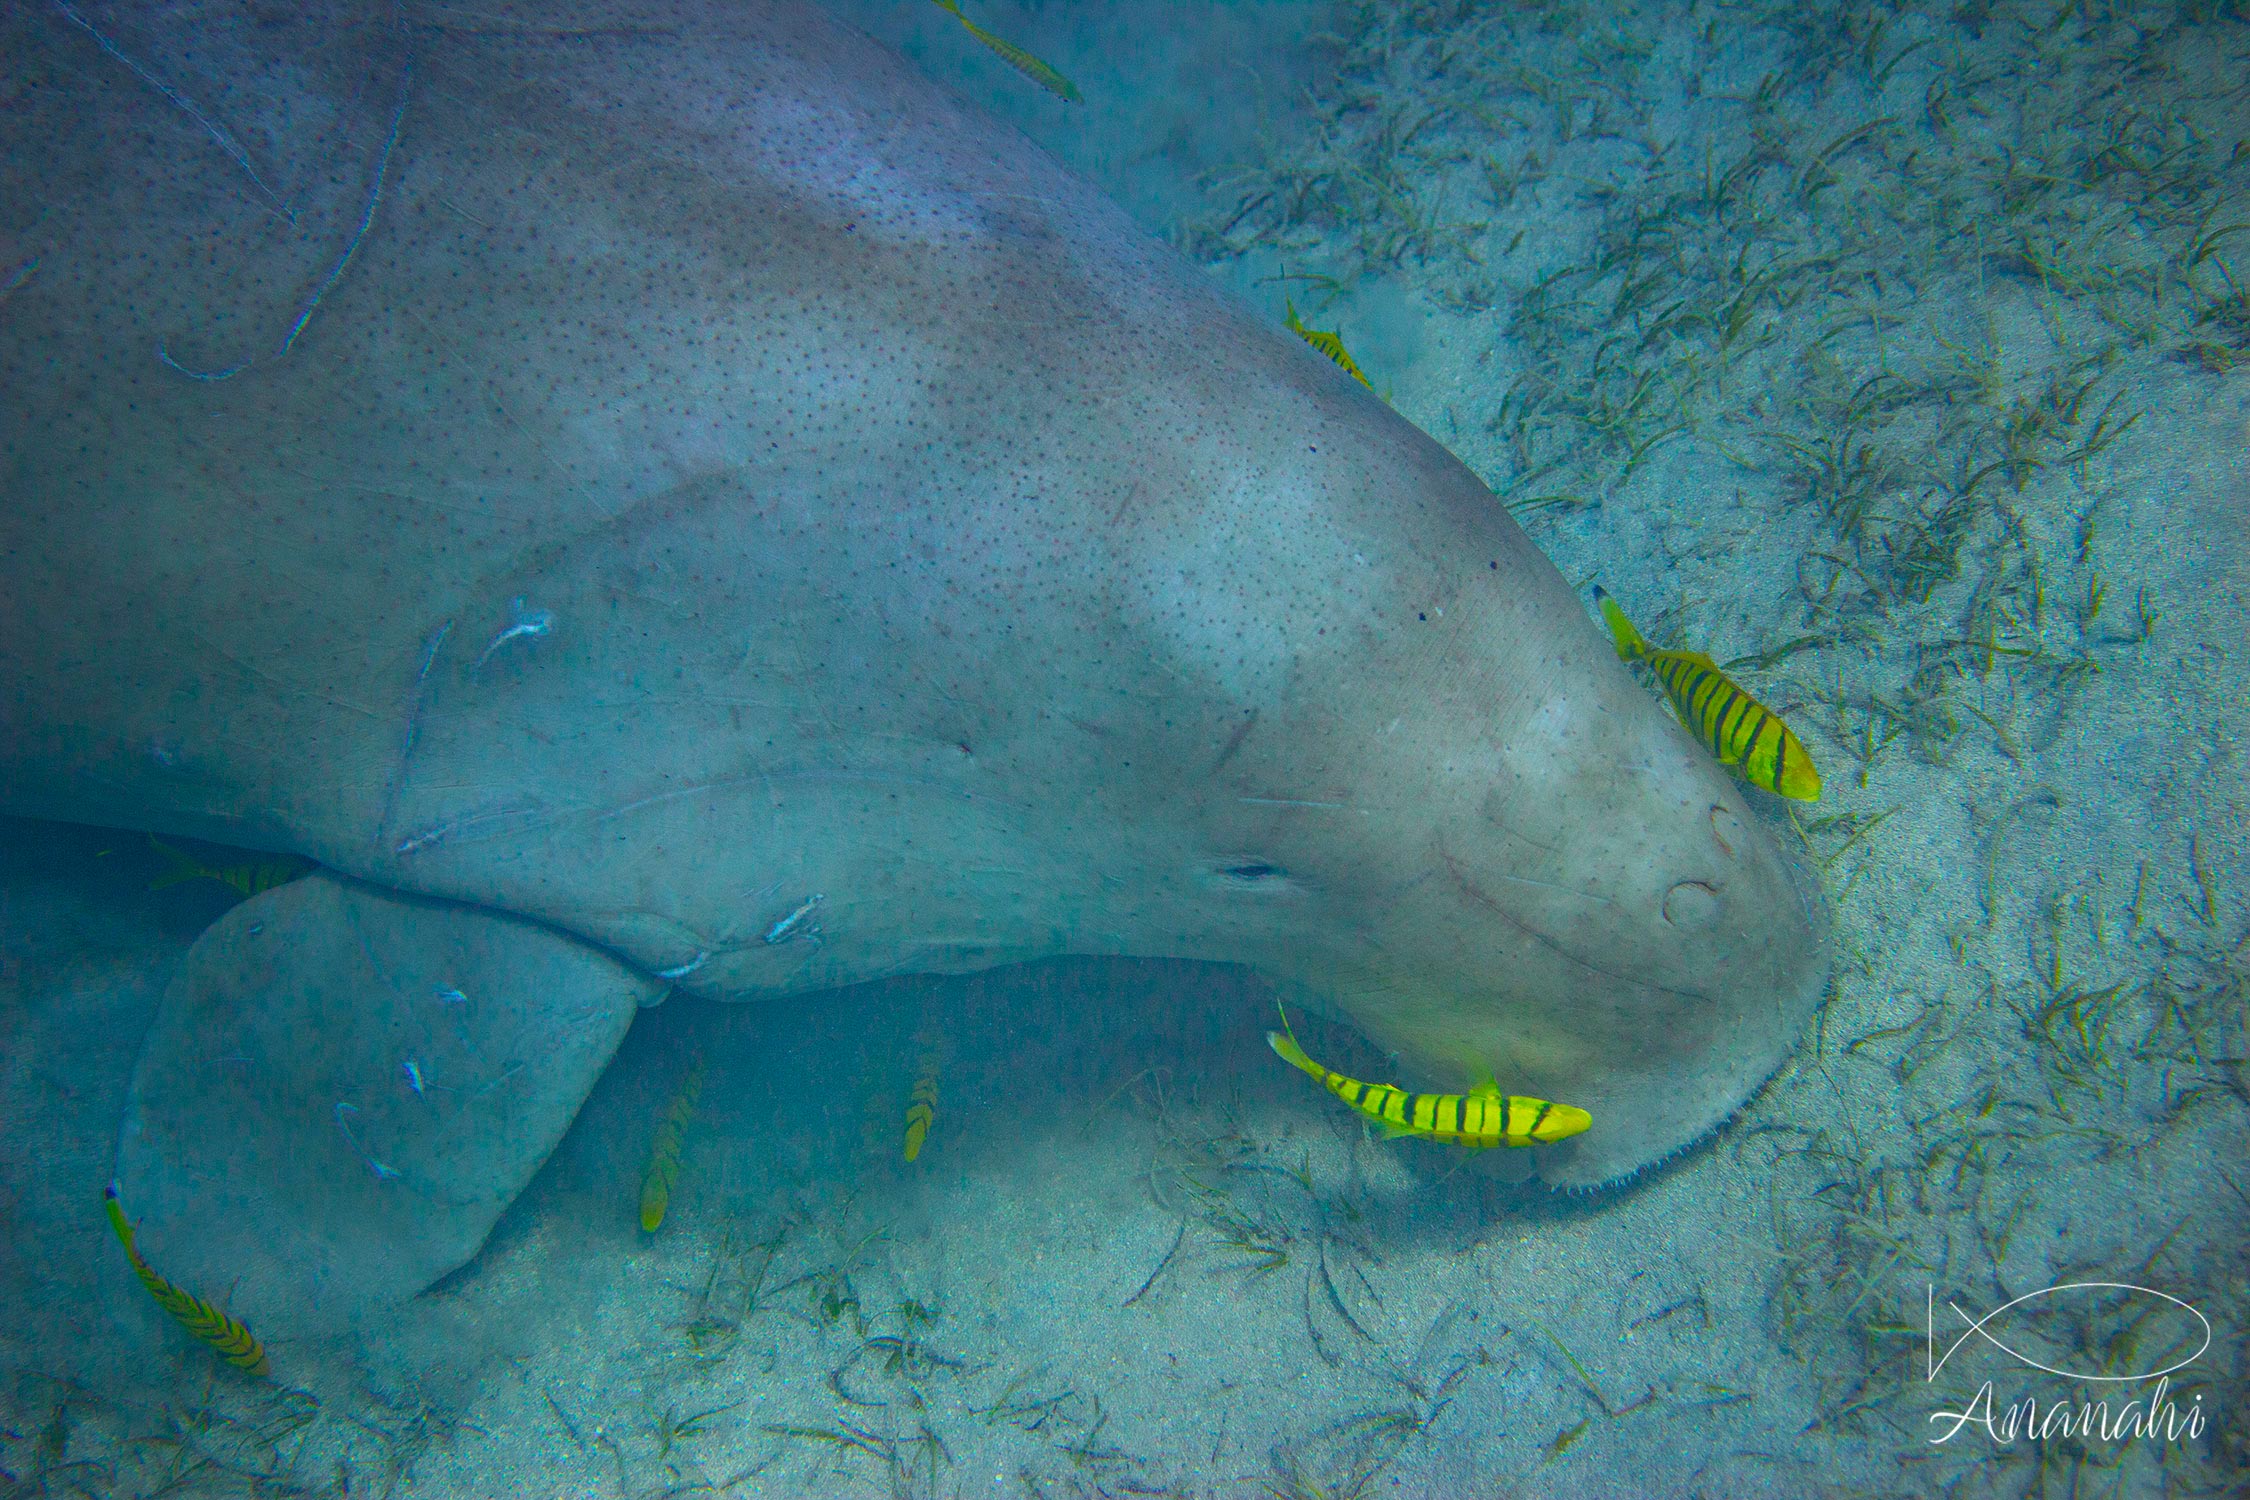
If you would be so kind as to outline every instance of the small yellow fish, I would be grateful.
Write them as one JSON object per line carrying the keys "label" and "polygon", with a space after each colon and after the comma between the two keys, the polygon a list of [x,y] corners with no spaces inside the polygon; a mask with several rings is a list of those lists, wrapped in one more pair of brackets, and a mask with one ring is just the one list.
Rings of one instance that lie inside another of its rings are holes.
{"label": "small yellow fish", "polygon": [[987,31],[968,19],[962,12],[958,0],[933,0],[936,4],[953,15],[970,34],[1015,68],[1065,101],[1080,102],[1082,97],[1078,89],[1055,69],[1028,51]]}
{"label": "small yellow fish", "polygon": [[275,855],[218,866],[209,865],[182,850],[151,836],[148,843],[170,861],[172,869],[149,884],[152,891],[198,879],[209,879],[228,886],[246,898],[290,882],[314,868],[313,862],[294,855]]}
{"label": "small yellow fish", "polygon": [[115,1234],[123,1246],[131,1266],[154,1300],[190,1334],[211,1347],[226,1361],[256,1376],[269,1375],[269,1363],[263,1346],[242,1323],[166,1280],[143,1259],[136,1248],[134,1228],[122,1209],[116,1184],[112,1181],[105,1193],[105,1206]]}
{"label": "small yellow fish", "polygon": [[1612,598],[1597,586],[1593,595],[1613,636],[1620,659],[1649,666],[1689,729],[1723,765],[1733,767],[1752,784],[1796,801],[1818,801],[1821,791],[1820,777],[1803,745],[1781,720],[1728,678],[1708,656],[1698,652],[1656,650],[1644,639]]}
{"label": "small yellow fish", "polygon": [[1291,301],[1285,297],[1285,325],[1313,348],[1331,360],[1347,373],[1372,390],[1371,383],[1346,349],[1337,332],[1312,329],[1302,323]]}
{"label": "small yellow fish", "polygon": [[933,1122],[938,1095],[938,1060],[933,1052],[925,1051],[905,1114],[903,1145],[904,1159],[910,1163],[917,1160]]}
{"label": "small yellow fish", "polygon": [[1408,1135],[1439,1142],[1481,1148],[1551,1144],[1585,1131],[1591,1123],[1590,1113],[1577,1107],[1521,1096],[1505,1095],[1491,1082],[1467,1094],[1415,1094],[1387,1084],[1367,1084],[1326,1068],[1306,1055],[1291,1034],[1269,1031],[1266,1037],[1276,1054],[1317,1080],[1351,1108],[1395,1135]]}
{"label": "small yellow fish", "polygon": [[695,1111],[704,1077],[704,1062],[699,1056],[687,1072],[658,1122],[644,1176],[640,1199],[640,1225],[645,1232],[654,1233],[660,1228],[668,1208],[670,1194],[678,1178],[686,1131]]}

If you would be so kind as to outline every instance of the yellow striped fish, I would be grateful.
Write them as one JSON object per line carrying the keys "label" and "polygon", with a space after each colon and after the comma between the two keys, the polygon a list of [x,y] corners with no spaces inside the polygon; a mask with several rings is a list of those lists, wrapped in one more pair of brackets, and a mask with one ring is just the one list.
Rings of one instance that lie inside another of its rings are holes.
{"label": "yellow striped fish", "polygon": [[182,850],[151,836],[148,843],[170,861],[171,869],[151,883],[149,889],[156,890],[198,879],[209,879],[228,886],[246,898],[295,880],[313,868],[313,862],[294,855],[271,855],[221,866],[209,865]]}
{"label": "yellow striped fish", "polygon": [[1552,1144],[1584,1131],[1592,1124],[1589,1112],[1576,1107],[1522,1096],[1504,1095],[1491,1082],[1465,1095],[1410,1093],[1388,1084],[1367,1084],[1326,1068],[1306,1055],[1291,1034],[1268,1031],[1267,1038],[1274,1051],[1286,1061],[1315,1078],[1352,1109],[1394,1134],[1480,1148]]}
{"label": "yellow striped fish", "polygon": [[1615,641],[1619,658],[1650,667],[1690,731],[1710,749],[1722,765],[1734,768],[1752,784],[1796,801],[1818,801],[1821,791],[1820,777],[1803,745],[1781,719],[1740,688],[1703,653],[1654,649],[1641,635],[1612,598],[1597,586],[1593,594]]}
{"label": "yellow striped fish", "polygon": [[957,0],[933,0],[943,9],[951,13],[970,34],[1028,77],[1066,101],[1079,102],[1082,97],[1078,89],[1052,67],[1028,51],[983,29],[964,15]]}
{"label": "yellow striped fish", "polygon": [[1372,390],[1371,383],[1346,349],[1337,332],[1312,329],[1302,323],[1291,301],[1285,297],[1285,326],[1363,385]]}
{"label": "yellow striped fish", "polygon": [[242,1323],[166,1280],[143,1259],[136,1248],[134,1228],[122,1208],[114,1181],[105,1192],[106,1213],[132,1267],[155,1301],[194,1337],[212,1347],[224,1360],[258,1377],[269,1375],[269,1364],[264,1347]]}
{"label": "yellow striped fish", "polygon": [[926,1051],[923,1055],[905,1114],[903,1141],[903,1158],[910,1163],[917,1160],[933,1122],[938,1095],[938,1060],[934,1052]]}
{"label": "yellow striped fish", "polygon": [[687,1072],[658,1122],[653,1138],[640,1196],[640,1225],[645,1232],[656,1233],[665,1218],[672,1190],[678,1177],[686,1132],[698,1102],[704,1076],[704,1062],[699,1056]]}

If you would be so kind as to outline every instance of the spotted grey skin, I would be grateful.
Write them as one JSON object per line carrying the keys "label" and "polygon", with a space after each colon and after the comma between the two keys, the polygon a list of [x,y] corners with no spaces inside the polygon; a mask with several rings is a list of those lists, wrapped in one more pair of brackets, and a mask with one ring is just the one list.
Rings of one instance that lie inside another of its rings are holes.
{"label": "spotted grey skin", "polygon": [[[892,974],[966,971],[1054,953],[1182,956],[1247,963],[1331,1003],[1400,1056],[1401,1078],[1457,1088],[1478,1076],[1589,1108],[1594,1128],[1538,1158],[1549,1181],[1589,1186],[1629,1175],[1721,1122],[1791,1047],[1826,967],[1819,910],[1727,780],[1626,674],[1562,580],[1466,468],[1258,309],[1238,304],[1046,156],[813,9],[740,0],[481,11],[218,2],[184,10],[89,4],[15,7],[0,34],[0,808],[305,853],[349,880],[350,900],[268,893],[265,921],[383,908],[386,934],[492,914],[488,978],[524,923],[600,951],[603,1035],[650,985],[768,1000]],[[381,1191],[384,1142],[334,1125],[344,1064],[300,1087],[279,1028],[243,1013],[300,1144]],[[215,1234],[179,1178],[189,1123],[120,1157],[154,1199],[151,1247],[190,1257]],[[400,1012],[410,1042],[443,978],[376,964],[316,1002]],[[467,1255],[536,1150],[487,1173],[444,1253]],[[142,1118],[190,1118],[197,1083],[172,1065],[144,1071]],[[254,1154],[196,1168],[273,1214]],[[241,1007],[311,1005],[301,984],[226,985]],[[600,1057],[515,1085],[577,1100]],[[520,996],[520,1030],[560,1023]],[[243,931],[211,962],[249,964]]]}

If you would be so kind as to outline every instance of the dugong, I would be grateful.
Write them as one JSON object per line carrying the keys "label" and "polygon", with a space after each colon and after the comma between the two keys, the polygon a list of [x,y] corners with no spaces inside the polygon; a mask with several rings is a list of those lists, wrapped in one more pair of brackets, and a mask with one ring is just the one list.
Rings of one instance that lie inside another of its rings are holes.
{"label": "dugong", "polygon": [[1463,464],[1263,313],[1233,299],[1039,151],[811,7],[735,0],[471,8],[214,0],[188,9],[56,0],[0,19],[0,400],[0,808],[308,855],[322,871],[238,905],[187,955],[139,1060],[116,1170],[151,1261],[270,1331],[338,1326],[461,1265],[556,1142],[639,1006],[677,990],[772,1003],[887,975],[957,973],[1055,954],[1179,956],[1248,965],[1353,1021],[1427,1087],[1496,1081],[1591,1111],[1593,1128],[1534,1157],[1551,1184],[1611,1184],[1711,1131],[1778,1065],[1825,981],[1819,901],[1725,776],[1622,668],[1562,579]]}

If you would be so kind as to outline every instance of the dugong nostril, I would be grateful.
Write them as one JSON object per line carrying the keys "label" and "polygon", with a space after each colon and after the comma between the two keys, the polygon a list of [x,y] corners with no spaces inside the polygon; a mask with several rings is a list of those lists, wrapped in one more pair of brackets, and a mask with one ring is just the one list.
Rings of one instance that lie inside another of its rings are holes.
{"label": "dugong nostril", "polygon": [[1708,884],[1690,880],[1673,885],[1663,898],[1662,913],[1667,922],[1675,928],[1685,931],[1699,931],[1710,927],[1719,915],[1720,901],[1717,892]]}
{"label": "dugong nostril", "polygon": [[1724,806],[1715,805],[1710,808],[1710,819],[1714,838],[1723,852],[1730,857],[1734,856],[1736,844],[1744,837],[1743,827],[1739,818]]}

